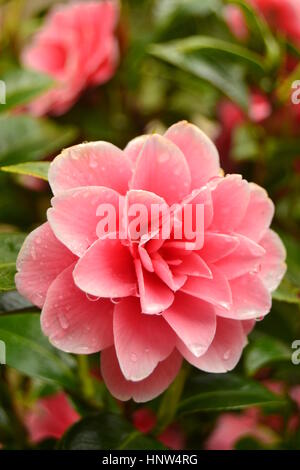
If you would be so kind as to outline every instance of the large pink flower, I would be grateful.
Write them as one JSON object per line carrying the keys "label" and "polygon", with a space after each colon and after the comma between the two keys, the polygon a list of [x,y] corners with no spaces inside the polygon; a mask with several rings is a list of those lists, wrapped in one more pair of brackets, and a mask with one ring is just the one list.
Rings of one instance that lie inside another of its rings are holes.
{"label": "large pink flower", "polygon": [[44,25],[33,41],[25,50],[22,57],[23,62],[26,67],[48,74],[56,81],[53,88],[32,102],[29,107],[31,112],[36,115],[43,115],[48,113],[61,114],[68,110],[76,100],[84,88],[106,82],[111,78],[115,71],[118,60],[118,43],[114,32],[119,14],[118,2],[113,0],[74,3],[67,5],[61,5],[53,9],[48,16]]}
{"label": "large pink flower", "polygon": [[[102,375],[112,394],[122,400],[134,399],[139,402],[150,400],[167,388],[179,371],[183,357],[197,368],[210,372],[225,372],[235,367],[247,342],[247,335],[257,319],[265,316],[271,309],[271,293],[278,285],[285,271],[285,251],[279,237],[269,229],[274,210],[272,203],[263,189],[242,179],[239,175],[222,176],[216,146],[196,127],[186,122],[181,122],[170,127],[164,135],[141,136],[130,142],[123,152],[108,142],[87,143],[66,149],[50,165],[49,179],[54,195],[47,222],[29,235],[18,257],[16,281],[20,293],[42,308],[42,329],[53,345],[65,351],[90,354],[102,350],[101,359]],[[173,216],[168,239],[162,236],[165,227],[164,216],[153,221],[155,230],[147,231],[146,224],[140,240],[133,237],[130,211],[135,202],[147,207],[157,204]],[[108,203],[115,209],[122,229],[104,236],[99,227],[102,204]],[[190,219],[196,218],[198,206],[203,209],[200,226],[194,239],[187,233],[181,240],[174,236],[175,231],[188,217],[184,211],[187,205],[191,208]]]}

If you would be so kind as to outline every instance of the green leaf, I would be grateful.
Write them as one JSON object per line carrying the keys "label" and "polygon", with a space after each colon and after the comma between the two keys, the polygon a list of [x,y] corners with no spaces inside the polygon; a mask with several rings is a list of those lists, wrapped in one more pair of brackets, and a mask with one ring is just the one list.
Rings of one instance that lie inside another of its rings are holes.
{"label": "green leaf", "polygon": [[51,121],[46,119],[36,119],[32,117],[24,115],[13,116],[1,115],[0,118],[0,161],[2,165],[8,165],[42,159],[65,146],[75,139],[77,132],[73,127],[62,127],[57,125]]}
{"label": "green leaf", "polygon": [[27,162],[14,165],[6,166],[0,168],[0,170],[5,172],[24,175],[28,175],[48,181],[48,174],[50,162],[45,162]]}
{"label": "green leaf", "polygon": [[33,306],[28,300],[27,300],[20,295],[17,291],[8,291],[0,294],[0,313],[3,312],[14,312],[31,308],[32,310]]}
{"label": "green leaf", "polygon": [[241,68],[241,64],[244,64],[256,73],[260,74],[264,73],[264,69],[263,64],[259,56],[242,47],[232,43],[215,38],[203,36],[193,36],[188,38],[161,44],[152,45],[149,50],[150,54],[163,60],[210,83],[220,91],[239,104],[242,108],[247,109],[248,103],[247,88],[242,76]]}
{"label": "green leaf", "polygon": [[269,27],[267,22],[261,17],[249,3],[244,0],[227,0],[226,3],[235,5],[241,8],[244,14],[245,19],[252,39],[255,36],[261,39],[264,45],[266,56],[264,61],[267,68],[272,69],[280,64],[280,60],[281,52],[280,47],[273,35]]}
{"label": "green leaf", "polygon": [[6,103],[0,106],[0,112],[4,112],[17,106],[23,105],[30,101],[37,96],[50,88],[54,81],[48,76],[30,70],[16,69],[11,69],[3,75],[1,75],[1,80],[6,84]]}
{"label": "green leaf", "polygon": [[213,12],[217,12],[221,8],[221,4],[220,0],[185,0],[183,3],[182,0],[160,0],[155,6],[155,12],[156,19],[162,22],[171,21],[175,15],[198,15],[203,16]]}
{"label": "green leaf", "polygon": [[244,379],[233,374],[212,374],[208,375],[200,375],[193,379],[193,390],[200,390],[185,399],[180,403],[178,410],[179,414],[186,414],[198,412],[207,412],[244,409],[250,406],[259,406],[277,408],[285,405],[286,401],[282,398],[275,395],[258,383],[247,379]]}
{"label": "green leaf", "polygon": [[101,413],[87,417],[83,419],[71,427],[63,437],[57,447],[62,450],[101,450],[105,449],[110,450],[114,449],[125,450],[148,450],[165,449],[162,445],[153,439],[142,434],[135,430],[131,424],[123,419],[120,415],[109,413]]}
{"label": "green leaf", "polygon": [[258,156],[260,151],[260,144],[258,138],[258,127],[254,126],[246,124],[246,125],[237,126],[234,130],[233,134],[232,153],[233,158],[237,161],[255,160]]}
{"label": "green leaf", "polygon": [[0,233],[0,291],[7,291],[15,289],[15,285],[14,278],[16,270],[15,264],[18,253],[22,245],[26,235],[21,233]]}
{"label": "green leaf", "polygon": [[32,313],[25,313],[21,314],[0,315],[0,340],[4,341],[6,348],[6,361],[7,365],[14,368],[27,375],[55,382],[67,388],[77,390],[77,382],[72,370],[74,363],[72,357],[66,354],[61,353],[53,347],[51,345],[46,337],[42,334],[40,326],[40,315]]}
{"label": "green leaf", "polygon": [[272,293],[272,298],[276,300],[293,304],[300,304],[300,289],[299,285],[296,285],[287,278],[289,277],[285,277],[282,281],[280,285],[277,289],[277,290]]}
{"label": "green leaf", "polygon": [[253,375],[260,369],[265,366],[276,362],[283,361],[291,361],[291,349],[279,340],[267,335],[260,335],[257,339],[252,341],[245,351],[245,359],[244,361],[245,369],[248,375]]}

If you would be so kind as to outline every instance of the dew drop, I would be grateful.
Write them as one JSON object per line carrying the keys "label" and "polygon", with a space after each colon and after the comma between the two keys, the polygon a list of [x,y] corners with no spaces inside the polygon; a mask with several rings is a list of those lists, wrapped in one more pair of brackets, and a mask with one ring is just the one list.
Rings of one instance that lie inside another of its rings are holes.
{"label": "dew drop", "polygon": [[61,327],[65,330],[66,329],[69,327],[69,322],[67,318],[64,313],[61,312],[58,317]]}
{"label": "dew drop", "polygon": [[137,357],[135,353],[132,353],[130,357],[132,362],[136,362],[137,361]]}
{"label": "dew drop", "polygon": [[121,301],[121,299],[119,298],[111,298],[111,302],[114,304],[119,304]]}
{"label": "dew drop", "polygon": [[167,152],[165,153],[161,153],[158,157],[158,161],[161,163],[167,162],[169,160],[170,156]]}
{"label": "dew drop", "polygon": [[230,352],[232,351],[229,350],[225,351],[225,352],[223,356],[224,360],[228,360],[230,357]]}
{"label": "dew drop", "polygon": [[98,166],[98,162],[95,160],[91,160],[89,164],[90,168],[94,168],[93,169],[97,167]]}
{"label": "dew drop", "polygon": [[95,302],[99,300],[101,298],[99,297],[98,297],[91,295],[87,293],[86,292],[86,296],[89,301]]}

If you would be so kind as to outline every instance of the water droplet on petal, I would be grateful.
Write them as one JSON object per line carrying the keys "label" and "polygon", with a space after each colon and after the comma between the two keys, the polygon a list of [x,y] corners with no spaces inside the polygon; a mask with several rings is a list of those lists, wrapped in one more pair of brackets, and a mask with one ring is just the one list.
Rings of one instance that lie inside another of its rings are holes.
{"label": "water droplet on petal", "polygon": [[111,298],[111,302],[114,304],[119,304],[121,301],[121,299],[119,298]]}
{"label": "water droplet on petal", "polygon": [[93,296],[93,295],[86,293],[86,296],[88,300],[94,302],[99,300],[101,298],[99,297]]}
{"label": "water droplet on petal", "polygon": [[63,312],[61,312],[58,316],[58,317],[60,324],[63,329],[67,329],[69,326],[69,322],[67,318]]}
{"label": "water droplet on petal", "polygon": [[132,362],[136,362],[137,360],[137,355],[134,353],[132,353],[130,357]]}
{"label": "water droplet on petal", "polygon": [[224,360],[228,360],[230,358],[230,354],[231,352],[232,351],[229,350],[225,351],[225,352],[223,356]]}

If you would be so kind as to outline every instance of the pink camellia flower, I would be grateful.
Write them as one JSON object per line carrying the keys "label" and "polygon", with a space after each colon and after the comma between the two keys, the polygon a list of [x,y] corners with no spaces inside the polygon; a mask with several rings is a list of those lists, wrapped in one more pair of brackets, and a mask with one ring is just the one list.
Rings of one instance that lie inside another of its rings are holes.
{"label": "pink camellia flower", "polygon": [[84,89],[90,86],[102,84],[110,79],[115,71],[118,60],[118,43],[114,32],[119,14],[119,8],[116,0],[106,0],[75,3],[55,7],[48,16],[44,25],[33,41],[24,51],[22,57],[23,64],[28,68],[50,75],[55,81],[55,85],[47,92],[33,101],[29,106],[29,110],[35,115],[54,114],[62,114],[70,108]]}
{"label": "pink camellia flower", "polygon": [[80,415],[76,412],[69,402],[66,396],[62,391],[54,395],[43,398],[37,401],[31,410],[27,414],[25,418],[25,423],[28,430],[32,442],[36,443],[49,438],[60,439],[69,427],[71,426],[80,419]]}
{"label": "pink camellia flower", "polygon": [[266,445],[270,445],[276,442],[277,436],[269,429],[260,425],[256,416],[251,413],[246,412],[241,414],[227,413],[221,415],[217,421],[216,428],[205,443],[205,450],[233,450],[238,442],[242,439],[248,437],[253,438]]}
{"label": "pink camellia flower", "polygon": [[[274,212],[273,204],[261,187],[243,180],[240,175],[222,175],[217,150],[208,137],[192,124],[180,122],[168,129],[164,136],[156,134],[138,137],[129,143],[124,151],[107,142],[84,143],[67,149],[50,164],[49,181],[54,194],[46,223],[32,232],[27,238],[18,257],[16,282],[19,292],[42,309],[41,322],[43,332],[56,347],[68,352],[86,354],[101,351],[101,374],[111,393],[120,400],[147,401],[157,396],[168,387],[179,371],[183,357],[197,368],[209,372],[225,372],[235,367],[247,342],[247,335],[258,318],[263,318],[271,309],[271,292],[276,289],[285,272],[285,250],[278,236],[269,228]],[[104,208],[114,209],[117,221],[103,228]],[[146,210],[147,217],[137,230],[133,213],[137,208]],[[147,210],[153,207],[161,209],[159,213]],[[177,236],[183,226],[181,238]]]}

